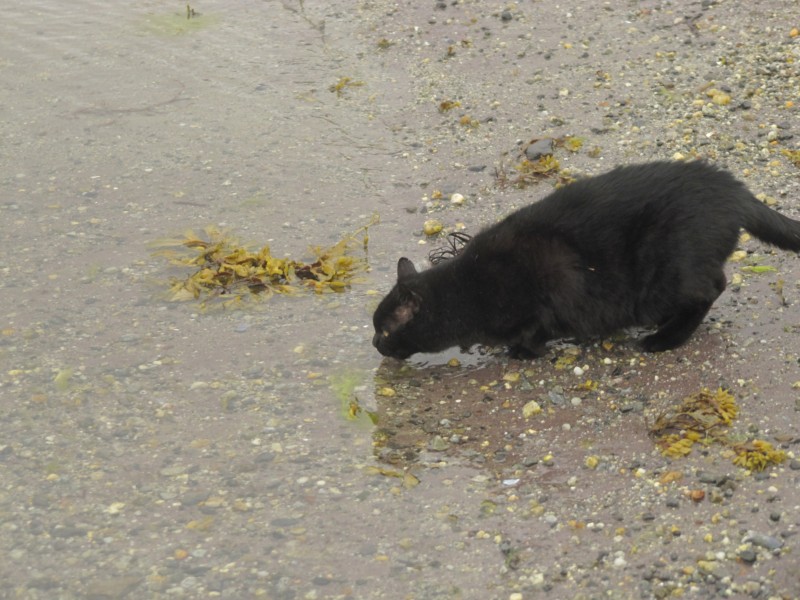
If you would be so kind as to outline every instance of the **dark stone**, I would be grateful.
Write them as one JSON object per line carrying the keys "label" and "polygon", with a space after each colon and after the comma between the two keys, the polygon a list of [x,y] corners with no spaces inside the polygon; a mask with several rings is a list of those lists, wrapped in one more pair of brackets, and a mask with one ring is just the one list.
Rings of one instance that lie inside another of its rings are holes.
{"label": "dark stone", "polygon": [[194,506],[206,500],[210,496],[209,492],[205,491],[191,491],[183,495],[180,500],[183,506]]}
{"label": "dark stone", "polygon": [[271,462],[275,458],[275,454],[271,452],[266,451],[260,453],[254,458],[254,462],[258,464],[262,464]]}
{"label": "dark stone", "polygon": [[270,521],[270,526],[275,527],[290,527],[295,525],[301,522],[301,519],[297,518],[285,518],[287,517],[279,518],[274,519]]}
{"label": "dark stone", "polygon": [[65,526],[56,526],[50,532],[52,537],[57,538],[66,538],[83,536],[87,533],[88,529],[83,527],[69,525]]}
{"label": "dark stone", "polygon": [[739,559],[748,564],[752,564],[757,560],[757,554],[754,550],[748,549],[741,551],[738,555]]}

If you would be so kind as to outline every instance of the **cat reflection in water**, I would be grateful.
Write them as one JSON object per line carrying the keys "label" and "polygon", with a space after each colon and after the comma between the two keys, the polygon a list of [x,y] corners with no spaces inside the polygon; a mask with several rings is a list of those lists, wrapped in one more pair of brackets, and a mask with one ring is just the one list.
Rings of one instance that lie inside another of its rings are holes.
{"label": "cat reflection in water", "polygon": [[741,227],[764,242],[792,251],[800,251],[800,224],[763,205],[744,185],[727,172],[703,162],[658,162],[621,167],[602,175],[579,180],[514,213],[473,237],[455,256],[421,272],[406,257],[398,260],[396,284],[375,311],[373,344],[382,355],[403,359],[417,352],[438,352],[457,345],[465,349],[475,344],[506,345],[512,356],[526,359],[543,355],[546,341],[562,338],[588,339],[608,335],[627,327],[656,327],[655,332],[642,339],[641,347],[650,353],[674,348],[686,342],[726,286],[724,264],[736,246]]}

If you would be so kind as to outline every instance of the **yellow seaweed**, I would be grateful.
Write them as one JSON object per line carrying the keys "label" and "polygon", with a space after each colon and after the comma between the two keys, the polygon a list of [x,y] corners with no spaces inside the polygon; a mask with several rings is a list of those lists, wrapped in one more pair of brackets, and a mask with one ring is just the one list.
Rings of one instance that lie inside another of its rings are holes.
{"label": "yellow seaweed", "polygon": [[782,462],[786,459],[786,452],[779,450],[775,450],[771,444],[765,441],[756,439],[744,444],[737,445],[733,448],[737,455],[733,460],[734,464],[750,470],[761,471],[771,464],[778,464]]}
{"label": "yellow seaweed", "polygon": [[[255,298],[265,299],[276,293],[292,295],[309,289],[317,293],[345,291],[356,280],[358,274],[368,269],[366,255],[369,227],[379,222],[375,215],[368,224],[329,247],[316,246],[309,249],[313,259],[307,262],[275,257],[267,244],[255,251],[239,243],[235,237],[213,226],[204,228],[204,236],[187,230],[183,238],[162,240],[153,243],[154,255],[160,256],[177,266],[194,268],[187,277],[175,277],[170,281],[169,300],[174,301],[198,300],[205,306],[215,301],[226,309],[241,306],[244,300]],[[364,256],[353,256],[354,251],[362,251]]]}

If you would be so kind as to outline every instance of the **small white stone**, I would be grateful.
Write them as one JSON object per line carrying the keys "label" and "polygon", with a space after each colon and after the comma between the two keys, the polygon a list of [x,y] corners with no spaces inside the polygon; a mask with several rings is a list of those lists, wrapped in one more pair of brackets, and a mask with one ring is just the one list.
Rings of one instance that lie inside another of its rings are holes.
{"label": "small white stone", "polygon": [[453,193],[450,198],[450,202],[455,205],[461,205],[463,204],[465,199],[463,195],[459,193]]}
{"label": "small white stone", "polygon": [[573,373],[577,376],[582,376],[584,373],[584,369],[578,366],[576,366],[575,368],[574,366]]}

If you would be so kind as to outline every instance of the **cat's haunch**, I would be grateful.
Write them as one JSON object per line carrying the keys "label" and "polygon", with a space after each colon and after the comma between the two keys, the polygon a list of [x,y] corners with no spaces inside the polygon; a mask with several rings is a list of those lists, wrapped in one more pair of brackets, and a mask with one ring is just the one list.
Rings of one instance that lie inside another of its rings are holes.
{"label": "cat's haunch", "polygon": [[761,240],[787,250],[800,251],[800,223],[766,207],[729,173],[702,162],[658,162],[617,168],[600,176],[579,180],[514,213],[473,237],[457,255],[419,273],[408,258],[398,260],[396,284],[375,311],[373,344],[382,355],[404,359],[418,352],[438,352],[453,346],[467,348],[474,344],[506,345],[515,357],[533,357],[543,355],[546,341],[566,337],[582,339],[608,335],[628,326],[657,327],[655,332],[641,340],[644,351],[663,351],[685,343],[727,284],[723,268],[743,228]]}

